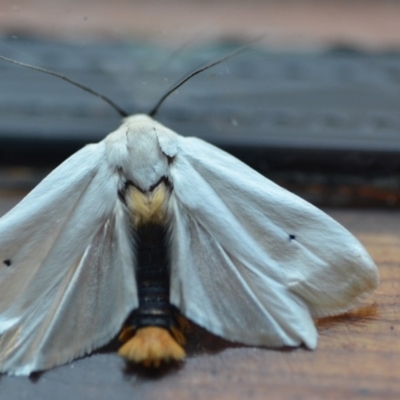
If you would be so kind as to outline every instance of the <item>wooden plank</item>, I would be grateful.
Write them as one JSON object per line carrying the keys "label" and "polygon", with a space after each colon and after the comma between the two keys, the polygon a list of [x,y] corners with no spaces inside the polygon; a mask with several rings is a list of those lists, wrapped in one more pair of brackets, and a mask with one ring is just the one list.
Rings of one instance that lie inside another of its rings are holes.
{"label": "wooden plank", "polygon": [[[194,329],[190,338],[188,359],[181,367],[161,370],[155,374],[147,374],[140,370],[127,370],[123,362],[115,352],[115,346],[110,346],[90,356],[31,378],[20,378],[4,376],[0,377],[0,398],[17,400],[28,399],[94,399],[98,400],[114,398],[123,399],[222,399],[339,399],[400,399],[400,213],[395,211],[377,210],[335,210],[327,211],[357,236],[367,248],[379,266],[381,277],[381,285],[374,295],[360,309],[343,316],[317,321],[320,337],[318,349],[312,352],[302,348],[293,350],[274,350],[246,347],[229,343],[213,336],[200,329]],[[19,199],[14,196],[1,195],[0,200],[0,213],[4,212]]]}

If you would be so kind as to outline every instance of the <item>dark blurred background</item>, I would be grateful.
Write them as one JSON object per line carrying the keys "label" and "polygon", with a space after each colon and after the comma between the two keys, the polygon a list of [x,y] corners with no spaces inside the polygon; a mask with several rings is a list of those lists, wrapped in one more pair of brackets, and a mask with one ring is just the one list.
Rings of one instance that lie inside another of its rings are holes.
{"label": "dark blurred background", "polygon": [[[124,1],[0,1],[0,54],[14,59],[60,72],[110,97],[129,112],[146,112],[173,83],[197,66],[221,56],[261,35],[262,39],[241,55],[193,79],[167,100],[156,118],[181,134],[199,136],[234,154],[271,179],[319,205],[396,207],[400,200],[399,183],[400,161],[400,2],[395,1]],[[100,140],[119,125],[120,118],[113,110],[99,100],[58,79],[0,61],[0,187],[3,193],[25,192],[35,185],[48,171],[86,143]]]}

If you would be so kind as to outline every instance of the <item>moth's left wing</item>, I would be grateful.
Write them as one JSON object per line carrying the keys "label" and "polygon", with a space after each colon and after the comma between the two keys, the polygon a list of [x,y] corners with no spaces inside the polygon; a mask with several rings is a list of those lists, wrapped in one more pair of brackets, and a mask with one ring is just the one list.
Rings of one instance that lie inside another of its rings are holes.
{"label": "moth's left wing", "polygon": [[357,304],[377,286],[378,278],[376,266],[358,241],[344,228],[320,210],[268,180],[230,155],[199,139],[176,137],[177,151],[170,170],[174,191],[171,207],[172,222],[171,301],[188,317],[212,332],[231,340],[249,344],[275,347],[284,345],[295,346],[303,343],[310,348],[316,348],[317,335],[312,318],[340,313]]}
{"label": "moth's left wing", "polygon": [[33,371],[42,370],[65,363],[107,343],[119,330],[127,315],[138,304],[133,266],[133,254],[128,232],[128,219],[117,197],[118,183],[116,174],[106,161],[104,141],[94,145],[87,146],[68,159],[39,184],[25,199],[0,220],[0,372],[21,375],[26,375]]}

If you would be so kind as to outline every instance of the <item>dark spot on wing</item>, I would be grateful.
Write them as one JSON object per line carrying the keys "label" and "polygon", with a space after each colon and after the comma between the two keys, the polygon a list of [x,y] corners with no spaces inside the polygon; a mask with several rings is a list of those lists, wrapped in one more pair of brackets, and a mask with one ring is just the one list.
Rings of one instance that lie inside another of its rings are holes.
{"label": "dark spot on wing", "polygon": [[296,239],[296,236],[292,234],[289,234],[289,240],[291,241]]}
{"label": "dark spot on wing", "polygon": [[7,266],[8,267],[12,265],[12,261],[9,259],[7,259],[3,261],[3,264]]}

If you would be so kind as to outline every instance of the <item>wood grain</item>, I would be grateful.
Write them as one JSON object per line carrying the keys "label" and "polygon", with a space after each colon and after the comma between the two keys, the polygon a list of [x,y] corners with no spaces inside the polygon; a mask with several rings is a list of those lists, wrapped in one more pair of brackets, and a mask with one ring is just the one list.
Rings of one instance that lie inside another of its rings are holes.
{"label": "wood grain", "polygon": [[[343,224],[360,239],[380,267],[381,285],[374,295],[360,309],[339,317],[317,321],[320,337],[317,351],[309,351],[303,348],[292,350],[273,350],[240,346],[217,338],[198,328],[194,328],[190,338],[188,360],[180,367],[160,370],[157,374],[150,374],[138,369],[128,369],[115,352],[115,346],[111,345],[96,354],[30,378],[0,376],[0,398],[17,400],[28,399],[130,399],[174,399],[280,399],[400,399],[400,213],[396,211],[378,210],[328,210],[329,214]],[[17,201],[18,197],[3,194],[0,198],[0,215]]]}

